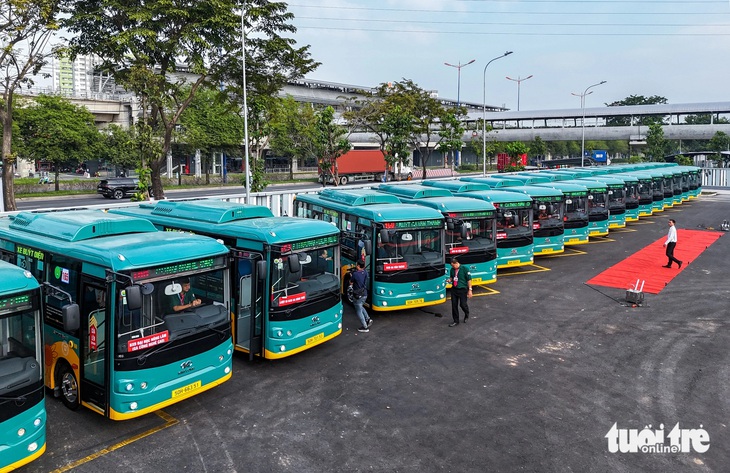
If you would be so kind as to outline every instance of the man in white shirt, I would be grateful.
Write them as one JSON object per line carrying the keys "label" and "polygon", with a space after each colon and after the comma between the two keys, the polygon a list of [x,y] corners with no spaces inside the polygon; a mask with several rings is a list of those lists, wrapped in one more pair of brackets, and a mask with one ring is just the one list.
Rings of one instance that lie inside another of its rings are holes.
{"label": "man in white shirt", "polygon": [[674,250],[676,246],[677,240],[677,232],[675,227],[675,223],[676,223],[674,219],[670,219],[668,223],[669,225],[669,229],[666,240],[664,244],[666,248],[666,255],[668,258],[668,263],[663,267],[671,268],[672,262],[676,262],[680,270],[683,262],[674,257]]}

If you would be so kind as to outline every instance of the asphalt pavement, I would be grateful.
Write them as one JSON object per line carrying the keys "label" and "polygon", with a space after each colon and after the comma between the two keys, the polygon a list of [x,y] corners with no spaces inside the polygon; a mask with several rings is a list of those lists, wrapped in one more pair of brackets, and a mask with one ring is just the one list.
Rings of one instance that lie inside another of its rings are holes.
{"label": "asphalt pavement", "polygon": [[[730,418],[730,350],[728,269],[730,241],[726,234],[693,261],[657,295],[646,294],[644,306],[633,307],[624,300],[625,290],[587,286],[584,281],[666,235],[666,219],[675,218],[679,229],[717,228],[730,214],[730,193],[717,193],[653,216],[560,256],[538,258],[534,266],[500,273],[491,293],[480,289],[470,303],[472,314],[468,323],[451,328],[449,303],[420,310],[373,314],[374,324],[369,333],[358,333],[355,312],[347,306],[343,334],[323,345],[280,361],[250,361],[236,355],[232,379],[212,390],[142,418],[121,422],[108,421],[86,409],[70,412],[56,399],[48,398],[48,449],[41,458],[19,471],[134,472],[192,471],[197,472],[614,472],[725,472],[730,464],[729,424]],[[621,453],[611,444],[621,439],[625,450],[642,442],[667,451],[677,441],[676,451]],[[676,254],[682,260],[680,240]]]}

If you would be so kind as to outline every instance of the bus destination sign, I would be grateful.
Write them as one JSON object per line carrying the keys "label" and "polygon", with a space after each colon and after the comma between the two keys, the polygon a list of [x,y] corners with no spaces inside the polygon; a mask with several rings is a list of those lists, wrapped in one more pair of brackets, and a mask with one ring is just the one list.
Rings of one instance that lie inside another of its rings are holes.
{"label": "bus destination sign", "polygon": [[491,211],[481,211],[465,212],[454,214],[461,218],[482,218],[491,217],[495,216],[495,211],[489,210]]}
{"label": "bus destination sign", "polygon": [[432,219],[428,220],[407,221],[391,222],[387,222],[383,224],[384,228],[389,229],[394,229],[398,230],[403,229],[414,229],[434,227],[439,227],[443,226],[443,221],[439,219]]}
{"label": "bus destination sign", "polygon": [[300,251],[306,249],[315,248],[323,246],[329,246],[334,245],[339,243],[339,235],[337,234],[316,238],[295,242],[291,244],[291,251]]}
{"label": "bus destination sign", "polygon": [[133,272],[131,277],[135,280],[145,279],[160,276],[174,275],[176,274],[207,270],[216,267],[221,266],[225,264],[225,257],[217,257],[215,258],[209,258],[181,263],[173,265],[164,266]]}
{"label": "bus destination sign", "polygon": [[531,202],[525,201],[521,202],[505,202],[493,203],[495,207],[502,208],[526,208],[531,206]]}
{"label": "bus destination sign", "polygon": [[23,294],[9,297],[1,298],[0,301],[0,313],[3,314],[22,309],[26,309],[31,307],[31,298],[30,294]]}

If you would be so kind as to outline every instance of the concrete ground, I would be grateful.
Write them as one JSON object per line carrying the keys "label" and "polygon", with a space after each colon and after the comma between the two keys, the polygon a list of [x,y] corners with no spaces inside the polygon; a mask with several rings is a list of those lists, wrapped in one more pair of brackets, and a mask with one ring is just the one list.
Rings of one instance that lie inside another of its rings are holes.
{"label": "concrete ground", "polygon": [[[674,217],[679,228],[716,228],[730,216],[730,193],[718,193],[649,218],[564,256],[538,259],[536,268],[500,274],[494,295],[478,295],[470,301],[472,316],[468,323],[449,329],[450,307],[446,304],[425,309],[375,315],[371,333],[358,334],[355,313],[347,307],[343,334],[327,344],[281,361],[249,361],[236,357],[233,378],[222,386],[151,415],[122,423],[105,420],[85,409],[70,413],[57,399],[48,399],[49,436],[47,453],[21,472],[51,471],[102,472],[332,472],[355,471],[392,472],[676,472],[680,471],[725,472],[730,464],[730,408],[729,253],[730,237],[721,238],[693,261],[658,295],[647,294],[644,306],[632,307],[624,301],[625,290],[586,286],[585,281],[666,234],[666,220]],[[681,429],[695,429],[699,442],[676,453],[612,453],[607,435],[612,427],[650,432],[664,427],[663,445],[670,446],[670,432],[678,422]],[[682,259],[680,240],[676,254]]]}

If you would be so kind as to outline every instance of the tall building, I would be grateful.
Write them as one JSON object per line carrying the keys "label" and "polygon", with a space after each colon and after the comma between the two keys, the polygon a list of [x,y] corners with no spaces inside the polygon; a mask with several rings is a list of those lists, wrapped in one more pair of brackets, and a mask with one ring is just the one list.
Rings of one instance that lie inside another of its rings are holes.
{"label": "tall building", "polygon": [[85,56],[79,56],[73,61],[66,57],[52,60],[53,91],[63,95],[81,97],[92,97],[98,94],[106,94],[119,93],[114,80],[109,74],[105,74],[97,70],[102,60],[96,56]]}

